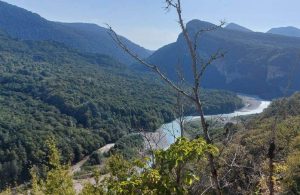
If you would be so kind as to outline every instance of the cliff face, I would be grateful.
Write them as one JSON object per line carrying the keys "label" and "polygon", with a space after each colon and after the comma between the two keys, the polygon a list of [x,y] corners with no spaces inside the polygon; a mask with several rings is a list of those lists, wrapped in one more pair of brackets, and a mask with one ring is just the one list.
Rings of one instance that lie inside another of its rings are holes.
{"label": "cliff face", "polygon": [[[300,89],[300,78],[296,75],[300,74],[299,56],[300,52],[300,38],[282,36],[264,33],[249,32],[245,32],[223,28],[221,28],[215,31],[204,33],[199,40],[198,49],[201,59],[207,60],[213,53],[219,50],[225,53],[225,57],[217,61],[208,68],[202,82],[203,86],[209,88],[227,89],[238,92],[258,95],[267,98],[271,98],[281,96],[285,91],[290,80],[292,81],[288,88],[288,94]],[[163,47],[154,53],[148,60],[159,65],[164,72],[173,79],[177,79],[175,68],[180,66],[187,81],[191,81],[192,76],[190,65],[190,58],[183,35],[180,34],[176,42]],[[215,25],[197,20],[193,20],[187,24],[187,28],[192,38],[197,31]]]}

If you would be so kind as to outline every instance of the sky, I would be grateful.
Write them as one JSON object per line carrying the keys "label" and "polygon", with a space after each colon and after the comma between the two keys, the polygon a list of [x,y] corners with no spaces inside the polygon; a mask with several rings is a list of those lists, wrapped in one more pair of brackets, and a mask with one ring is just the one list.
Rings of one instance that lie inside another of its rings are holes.
{"label": "sky", "polygon": [[[119,34],[146,48],[154,50],[162,46],[175,41],[180,31],[177,22],[177,17],[174,10],[167,12],[164,8],[164,0],[3,0],[7,2],[37,13],[48,20],[66,22],[82,22],[95,23],[103,27],[106,23],[113,27]],[[218,24],[222,19],[228,23],[233,22],[256,31],[264,32],[273,27],[288,26],[294,26],[300,28],[300,0],[182,0],[183,12],[183,17],[186,22],[192,19],[198,19]]]}

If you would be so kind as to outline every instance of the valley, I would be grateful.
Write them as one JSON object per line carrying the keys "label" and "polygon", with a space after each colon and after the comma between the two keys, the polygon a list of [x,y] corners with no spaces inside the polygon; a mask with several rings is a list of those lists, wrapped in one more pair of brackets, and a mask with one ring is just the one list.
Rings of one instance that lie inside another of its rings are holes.
{"label": "valley", "polygon": [[[300,194],[300,188],[300,67],[300,31],[296,23],[279,20],[269,22],[272,18],[264,17],[251,24],[259,14],[245,19],[248,8],[242,14],[236,9],[248,3],[227,2],[230,13],[227,17],[235,15],[238,22],[216,24],[198,19],[203,18],[215,22],[205,5],[219,6],[220,12],[225,7],[212,2],[169,0],[158,2],[127,1],[121,4],[113,1],[71,2],[67,0],[55,1],[45,0],[42,5],[32,1],[0,0],[0,195],[13,195],[18,194],[41,195],[146,194],[153,195],[168,194],[172,195],[199,194],[233,195],[254,194]],[[177,31],[167,19],[170,15],[176,22]],[[155,7],[163,8],[165,16],[156,11]],[[267,14],[272,12],[269,5],[264,9]],[[255,6],[267,6],[262,3]]]}
{"label": "valley", "polygon": [[[46,41],[27,41],[17,40],[2,32],[0,36],[1,47],[0,52],[0,135],[0,175],[1,179],[0,184],[2,188],[10,183],[27,181],[30,177],[29,168],[36,164],[41,170],[47,157],[47,150],[43,144],[50,136],[55,138],[61,151],[65,154],[63,158],[64,162],[76,163],[97,149],[107,144],[116,142],[126,135],[137,132],[141,129],[148,131],[153,131],[165,122],[173,120],[175,116],[173,103],[176,102],[176,95],[168,87],[152,74],[126,68],[116,60],[108,56],[101,54],[82,53],[59,43]],[[231,92],[214,90],[204,90],[202,96],[205,100],[206,104],[205,110],[212,113],[228,112],[242,106],[241,99]],[[195,108],[189,107],[186,111],[193,113]],[[125,154],[133,152],[124,150]]]}

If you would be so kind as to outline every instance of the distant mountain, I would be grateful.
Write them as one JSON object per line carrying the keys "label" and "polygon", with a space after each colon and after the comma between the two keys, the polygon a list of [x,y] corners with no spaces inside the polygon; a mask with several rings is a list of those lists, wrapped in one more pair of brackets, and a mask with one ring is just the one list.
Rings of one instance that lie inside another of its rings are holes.
{"label": "distant mountain", "polygon": [[236,30],[236,31],[249,32],[253,32],[253,31],[249,29],[234,23],[228,23],[230,24],[226,25],[225,29]]}
{"label": "distant mountain", "polygon": [[280,35],[288,36],[293,37],[300,37],[300,29],[299,29],[295,27],[290,26],[288,27],[284,27],[274,28],[270,29],[267,33],[275,34]]}
{"label": "distant mountain", "polygon": [[[7,32],[11,37],[27,40],[51,40],[63,43],[67,45],[85,52],[99,53],[109,55],[124,63],[132,63],[132,58],[116,45],[108,34],[107,29],[96,25],[97,24],[75,23],[62,23],[49,21],[36,14],[4,2],[0,1],[0,30]],[[149,50],[145,49],[123,37],[123,41],[127,44],[129,48],[139,55],[144,58],[149,56],[152,52]]]}
{"label": "distant mountain", "polygon": [[[300,39],[263,33],[245,32],[221,28],[213,32],[208,32],[202,36],[198,46],[201,58],[207,59],[212,54],[219,49],[226,52],[224,59],[219,60],[208,68],[202,82],[203,86],[207,88],[214,88],[232,90],[238,92],[258,95],[262,97],[269,98],[277,97],[284,94],[290,80],[292,84],[287,88],[288,93],[292,93],[293,91],[300,90],[300,66],[299,62],[300,50]],[[178,78],[177,74],[175,70],[180,65],[187,82],[190,82],[192,77],[190,65],[190,59],[185,41],[181,33],[176,42],[172,43],[161,48],[154,53],[148,60],[153,63],[158,64],[164,72],[174,80]],[[192,36],[199,30],[214,25],[198,20],[193,20],[187,24],[187,29]]]}

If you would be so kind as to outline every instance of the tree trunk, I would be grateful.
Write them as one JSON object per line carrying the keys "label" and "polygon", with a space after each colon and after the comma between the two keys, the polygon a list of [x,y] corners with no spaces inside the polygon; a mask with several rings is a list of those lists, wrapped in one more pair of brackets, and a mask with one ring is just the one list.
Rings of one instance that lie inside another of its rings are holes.
{"label": "tree trunk", "polygon": [[[221,189],[219,182],[217,168],[216,168],[213,155],[209,153],[208,156],[209,163],[211,174],[212,179],[214,184],[216,194],[219,195],[221,195],[222,194]],[[200,116],[201,121],[201,125],[203,129],[204,137],[206,141],[208,144],[212,144],[212,141],[209,135],[208,128],[208,124],[207,124],[205,119],[204,114],[200,100],[198,95],[196,95],[197,103],[197,109]]]}

